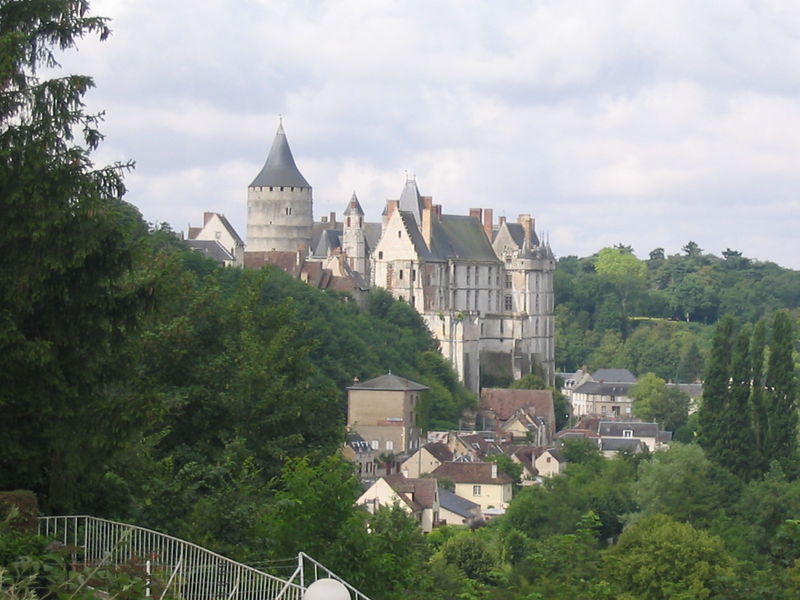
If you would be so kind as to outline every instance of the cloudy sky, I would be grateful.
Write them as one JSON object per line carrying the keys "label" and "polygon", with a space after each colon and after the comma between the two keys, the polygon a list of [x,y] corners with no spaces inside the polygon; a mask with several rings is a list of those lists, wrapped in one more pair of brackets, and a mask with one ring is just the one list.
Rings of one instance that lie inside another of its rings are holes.
{"label": "cloudy sky", "polygon": [[149,222],[169,222],[177,231],[201,223],[203,210],[223,212],[245,237],[246,187],[262,167],[281,115],[297,164],[314,189],[315,217],[341,211],[355,190],[369,219],[378,221],[386,199],[399,197],[406,172],[416,175],[420,190],[450,213],[465,215],[470,207],[493,207],[495,216],[531,213],[556,254],[584,256],[619,242],[632,245],[641,258],[658,246],[674,254],[690,239],[715,255],[729,247],[752,257],[800,270],[800,4],[795,0],[554,0],[550,1],[388,0],[93,0],[93,13],[110,17],[114,35],[102,45],[87,39],[61,62],[68,71],[94,75],[97,88],[89,95],[89,107],[106,110],[105,137],[97,162],[134,158],[138,168],[128,177],[129,199]]}

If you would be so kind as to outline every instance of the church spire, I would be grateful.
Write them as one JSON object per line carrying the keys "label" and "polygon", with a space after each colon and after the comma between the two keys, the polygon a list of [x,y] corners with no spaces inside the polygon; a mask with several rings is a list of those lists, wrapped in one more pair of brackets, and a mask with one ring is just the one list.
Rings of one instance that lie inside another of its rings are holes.
{"label": "church spire", "polygon": [[300,172],[296,165],[285,134],[281,117],[272,146],[265,164],[249,187],[292,187],[311,188],[309,184]]}

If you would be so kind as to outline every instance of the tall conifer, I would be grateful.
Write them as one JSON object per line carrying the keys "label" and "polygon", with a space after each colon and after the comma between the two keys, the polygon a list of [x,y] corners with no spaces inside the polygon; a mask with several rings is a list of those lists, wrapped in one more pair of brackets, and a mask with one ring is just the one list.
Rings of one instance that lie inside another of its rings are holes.
{"label": "tall conifer", "polygon": [[751,393],[750,402],[752,414],[755,451],[755,467],[761,471],[769,467],[769,461],[765,455],[764,447],[767,429],[767,410],[765,396],[764,365],[766,341],[766,324],[763,319],[756,326],[753,333],[750,350],[751,362]]}
{"label": "tall conifer", "polygon": [[794,340],[791,322],[786,312],[777,312],[774,318],[767,373],[766,377],[768,426],[765,447],[766,456],[770,461],[777,460],[782,466],[787,467],[793,464],[797,453],[798,420],[795,376],[792,352]]}
{"label": "tall conifer", "polygon": [[736,337],[730,371],[730,390],[727,403],[723,410],[721,425],[722,437],[719,442],[719,462],[735,474],[744,479],[749,479],[754,472],[754,464],[756,456],[754,452],[754,429],[750,404],[751,384],[750,337],[748,328],[743,328]]}
{"label": "tall conifer", "polygon": [[725,432],[722,423],[723,415],[728,401],[734,320],[730,315],[726,315],[718,323],[715,329],[710,357],[707,363],[702,401],[698,414],[699,424],[699,442],[709,457],[718,462]]}

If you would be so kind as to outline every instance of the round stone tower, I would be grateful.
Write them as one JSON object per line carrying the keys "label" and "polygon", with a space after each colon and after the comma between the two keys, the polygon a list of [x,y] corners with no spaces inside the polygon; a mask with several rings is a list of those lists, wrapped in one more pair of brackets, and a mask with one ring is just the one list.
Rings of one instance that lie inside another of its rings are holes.
{"label": "round stone tower", "polygon": [[265,164],[248,188],[247,236],[247,252],[253,252],[277,250],[295,252],[301,247],[310,248],[313,224],[312,199],[312,189],[295,164],[281,121]]}

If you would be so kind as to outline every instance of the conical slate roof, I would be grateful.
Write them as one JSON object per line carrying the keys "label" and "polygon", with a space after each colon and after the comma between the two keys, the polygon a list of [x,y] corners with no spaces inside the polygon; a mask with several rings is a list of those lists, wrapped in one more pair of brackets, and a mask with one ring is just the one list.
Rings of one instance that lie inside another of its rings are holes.
{"label": "conical slate roof", "polygon": [[352,196],[344,213],[345,216],[363,216],[364,214],[363,210],[357,197],[355,191]]}
{"label": "conical slate roof", "polygon": [[287,141],[281,121],[265,164],[249,187],[300,187],[311,188],[309,184],[297,168]]}

